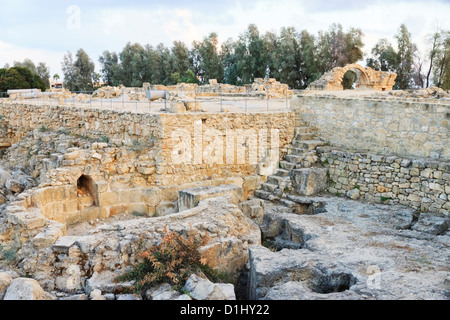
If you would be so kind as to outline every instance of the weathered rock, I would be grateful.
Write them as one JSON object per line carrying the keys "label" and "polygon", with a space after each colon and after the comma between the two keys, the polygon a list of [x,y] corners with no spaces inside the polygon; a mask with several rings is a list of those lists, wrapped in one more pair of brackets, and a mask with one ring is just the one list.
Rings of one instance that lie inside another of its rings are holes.
{"label": "weathered rock", "polygon": [[11,178],[11,174],[3,169],[1,167],[0,170],[0,189],[4,187],[5,187],[6,181]]}
{"label": "weathered rock", "polygon": [[90,300],[103,300],[103,301],[107,299],[103,296],[101,291],[97,289],[96,289],[92,291],[89,296]]}
{"label": "weathered rock", "polygon": [[[376,299],[445,299],[445,286],[448,245],[448,236],[433,236],[432,232],[425,235],[414,230],[414,210],[403,206],[385,205],[370,205],[343,199],[328,198],[327,211],[314,216],[299,216],[283,212],[284,207],[266,204],[265,222],[262,227],[263,237],[275,239],[268,248],[257,246],[250,247],[249,274],[248,287],[249,299],[290,300],[321,300]],[[442,231],[443,220],[423,216],[423,220],[429,219],[435,235]],[[296,242],[304,244],[295,250],[289,248]],[[421,273],[409,272],[415,269],[421,269]],[[413,224],[412,231],[407,228]],[[345,212],[339,210],[345,206]],[[410,261],[416,261],[412,266]]]}
{"label": "weathered rock", "polygon": [[262,200],[258,199],[253,199],[243,202],[239,203],[239,207],[244,214],[258,225],[261,225],[263,221],[264,211],[264,203]]}
{"label": "weathered rock", "polygon": [[33,238],[33,244],[37,249],[41,249],[51,247],[55,242],[58,238],[64,236],[66,233],[66,225],[53,221],[49,221],[49,222],[45,229]]}
{"label": "weathered rock", "polygon": [[348,191],[346,195],[347,195],[347,197],[354,200],[358,200],[360,197],[360,190],[358,189],[355,189]]}
{"label": "weathered rock", "polygon": [[130,301],[142,300],[142,297],[138,296],[140,295],[132,294],[120,294],[116,295],[116,300],[126,300]]}
{"label": "weathered rock", "polygon": [[191,297],[196,300],[236,300],[234,293],[234,285],[219,285],[213,283],[207,279],[198,276],[194,274],[189,278],[184,287],[184,290],[188,291]]}
{"label": "weathered rock", "polygon": [[177,299],[182,295],[177,291],[173,290],[171,286],[168,284],[163,284],[158,288],[154,290],[147,290],[146,295],[147,299],[150,300],[173,300]]}
{"label": "weathered rock", "polygon": [[18,278],[13,280],[8,288],[4,297],[4,300],[56,300],[56,298],[50,294],[44,291],[36,280],[25,278]]}
{"label": "weathered rock", "polygon": [[291,171],[291,178],[293,182],[295,188],[298,194],[307,196],[316,195],[326,190],[328,186],[327,169],[323,168],[305,168],[303,169],[297,169]]}
{"label": "weathered rock", "polygon": [[13,279],[9,274],[2,272],[0,272],[0,300],[3,300],[3,298],[5,294],[7,289],[13,280]]}
{"label": "weathered rock", "polygon": [[186,111],[186,107],[184,103],[182,102],[172,102],[170,105],[169,112],[174,113],[185,113]]}
{"label": "weathered rock", "polygon": [[67,297],[63,297],[58,300],[69,301],[84,301],[89,300],[87,295],[85,294],[77,294],[79,295],[75,295]]}
{"label": "weathered rock", "polygon": [[448,230],[449,226],[449,222],[448,218],[444,218],[431,215],[421,215],[417,223],[412,226],[412,230],[428,233],[435,235],[442,235]]}
{"label": "weathered rock", "polygon": [[47,219],[41,214],[39,209],[33,207],[33,210],[24,211],[16,212],[7,212],[8,223],[9,222],[13,224],[19,225],[27,230],[36,229],[45,226]]}
{"label": "weathered rock", "polygon": [[101,273],[95,272],[91,278],[86,281],[85,292],[90,295],[94,290],[98,290],[104,293],[118,293],[122,292],[126,290],[132,289],[133,282],[128,282],[120,283],[122,282],[115,283],[114,279],[116,279],[118,275],[110,271],[105,271]]}
{"label": "weathered rock", "polygon": [[237,203],[242,200],[243,194],[242,188],[232,185],[220,185],[222,186],[204,187],[197,187],[179,191],[179,197],[178,202],[179,210],[182,211],[196,207],[200,201],[210,198],[213,198],[222,196],[227,195],[231,196],[233,203]]}
{"label": "weathered rock", "polygon": [[18,180],[13,178],[8,178],[5,183],[5,188],[14,193],[20,193],[24,190],[25,186]]}

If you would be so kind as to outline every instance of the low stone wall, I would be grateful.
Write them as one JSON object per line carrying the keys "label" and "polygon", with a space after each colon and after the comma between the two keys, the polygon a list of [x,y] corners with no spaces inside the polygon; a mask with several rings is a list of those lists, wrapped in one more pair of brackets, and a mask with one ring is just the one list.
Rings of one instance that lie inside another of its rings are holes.
{"label": "low stone wall", "polygon": [[421,99],[370,98],[359,98],[355,97],[341,98],[323,95],[324,96],[302,94],[292,99],[291,106],[302,120],[318,128],[319,135],[323,140],[336,147],[349,147],[353,150],[366,150],[373,153],[394,154],[407,157],[430,157],[434,159],[450,160],[450,101],[425,99]]}
{"label": "low stone wall", "polygon": [[403,157],[378,155],[367,153],[359,153],[337,150],[329,148],[319,148],[318,152],[324,165],[328,166],[330,182],[329,192],[339,195],[347,195],[355,199],[361,198],[371,202],[386,203],[400,203],[426,212],[450,214],[450,163],[416,158],[411,159]]}
{"label": "low stone wall", "polygon": [[161,131],[160,116],[155,114],[140,114],[128,112],[120,112],[111,110],[107,110],[80,108],[75,108],[67,106],[58,106],[22,104],[7,102],[0,102],[0,112],[12,133],[14,143],[19,141],[27,132],[35,129],[56,131],[65,130],[69,131],[73,134],[95,138],[109,137],[112,140],[124,141],[130,145],[135,141],[152,138],[157,138],[161,136]]}

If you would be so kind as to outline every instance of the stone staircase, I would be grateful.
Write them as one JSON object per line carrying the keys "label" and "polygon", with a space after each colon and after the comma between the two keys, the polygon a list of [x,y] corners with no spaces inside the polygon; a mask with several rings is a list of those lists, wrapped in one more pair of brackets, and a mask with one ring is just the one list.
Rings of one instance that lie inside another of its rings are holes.
{"label": "stone staircase", "polygon": [[317,129],[309,125],[296,117],[295,137],[288,149],[288,153],[279,164],[279,168],[273,174],[267,178],[266,182],[262,184],[260,189],[255,191],[255,196],[261,199],[268,200],[279,200],[282,203],[287,205],[291,203],[286,199],[288,193],[295,193],[293,186],[293,171],[299,169],[311,168],[312,171],[314,166],[318,163],[319,159],[316,151],[316,147],[325,145],[324,142],[317,138]]}

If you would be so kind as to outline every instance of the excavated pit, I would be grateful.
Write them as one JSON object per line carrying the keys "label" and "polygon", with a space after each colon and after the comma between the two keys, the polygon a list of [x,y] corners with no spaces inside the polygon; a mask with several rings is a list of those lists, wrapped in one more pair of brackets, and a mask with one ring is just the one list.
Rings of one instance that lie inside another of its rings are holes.
{"label": "excavated pit", "polygon": [[356,284],[357,280],[353,275],[346,273],[341,273],[321,274],[316,274],[315,275],[313,271],[313,276],[310,282],[309,287],[313,292],[322,294],[326,294],[342,292],[349,290],[352,286]]}

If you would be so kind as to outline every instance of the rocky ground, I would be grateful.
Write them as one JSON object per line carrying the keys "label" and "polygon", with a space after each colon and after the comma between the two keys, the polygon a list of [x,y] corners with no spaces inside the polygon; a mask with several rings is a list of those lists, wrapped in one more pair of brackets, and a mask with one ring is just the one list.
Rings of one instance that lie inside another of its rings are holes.
{"label": "rocky ground", "polygon": [[296,215],[281,207],[270,203],[266,204],[264,222],[261,227],[264,246],[250,247],[249,278],[249,297],[253,299],[282,300],[358,300],[362,299],[395,300],[407,299],[418,300],[448,299],[450,295],[450,241],[449,218],[417,213],[407,207],[376,204],[367,204],[342,198],[326,198],[314,198],[314,202],[324,204],[319,213],[312,215]]}

